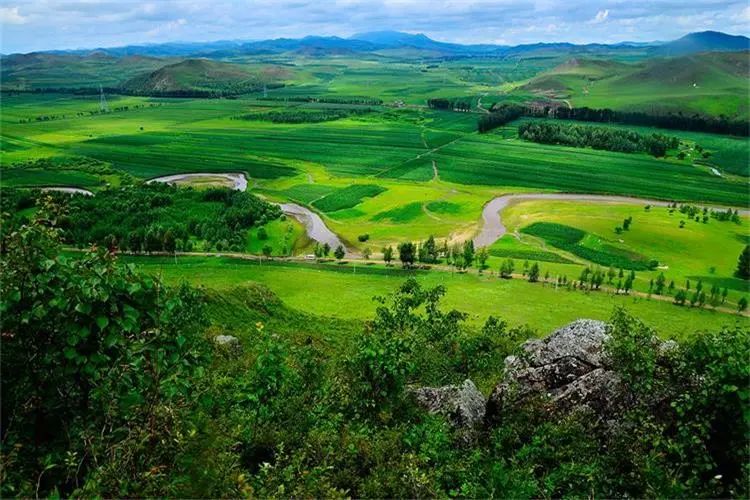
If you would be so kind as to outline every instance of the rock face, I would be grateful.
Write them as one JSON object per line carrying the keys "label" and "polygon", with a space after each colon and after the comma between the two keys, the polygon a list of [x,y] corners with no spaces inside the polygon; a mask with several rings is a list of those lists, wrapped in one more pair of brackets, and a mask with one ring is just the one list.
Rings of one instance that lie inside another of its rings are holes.
{"label": "rock face", "polygon": [[227,335],[219,335],[214,337],[214,341],[217,346],[223,349],[225,349],[230,353],[234,355],[239,355],[242,351],[242,346],[238,338],[233,336]]}
{"label": "rock face", "polygon": [[556,331],[545,339],[527,341],[522,347],[523,353],[519,356],[509,356],[505,361],[505,371],[503,379],[497,384],[489,398],[486,409],[486,418],[489,423],[501,422],[504,412],[533,399],[540,399],[550,413],[562,414],[578,409],[589,409],[603,422],[608,422],[629,405],[629,396],[618,375],[610,369],[604,350],[604,344],[608,336],[606,323],[592,320],[578,320]]}
{"label": "rock face", "polygon": [[472,381],[467,379],[460,385],[450,385],[436,388],[426,387],[415,389],[411,391],[419,405],[431,413],[445,415],[456,429],[470,430],[475,428],[483,423],[485,414],[485,400]]}

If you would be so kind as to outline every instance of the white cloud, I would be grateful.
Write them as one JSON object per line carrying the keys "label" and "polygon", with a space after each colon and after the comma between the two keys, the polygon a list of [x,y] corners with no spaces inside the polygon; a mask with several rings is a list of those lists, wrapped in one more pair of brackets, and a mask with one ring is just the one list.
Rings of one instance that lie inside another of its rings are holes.
{"label": "white cloud", "polygon": [[597,23],[602,23],[607,20],[607,19],[609,15],[609,9],[606,9],[598,11],[596,15],[592,21],[592,23],[599,24]]}
{"label": "white cloud", "polygon": [[0,7],[0,24],[23,24],[27,22],[28,18],[20,14],[18,7]]}

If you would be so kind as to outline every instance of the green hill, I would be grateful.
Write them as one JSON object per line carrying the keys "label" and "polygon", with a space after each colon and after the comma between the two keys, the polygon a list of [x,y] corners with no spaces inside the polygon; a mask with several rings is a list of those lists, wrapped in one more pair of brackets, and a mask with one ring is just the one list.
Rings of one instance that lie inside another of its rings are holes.
{"label": "green hill", "polygon": [[189,59],[165,66],[154,71],[134,77],[124,83],[123,88],[140,93],[151,93],[200,90],[212,90],[243,87],[257,87],[267,80],[261,75],[250,71],[246,68],[233,64],[202,59]]}
{"label": "green hill", "polygon": [[614,109],[656,112],[670,112],[699,113],[717,116],[722,114],[734,118],[747,118],[750,88],[750,73],[748,51],[742,52],[721,52],[696,54],[673,58],[654,58],[635,64],[589,59],[573,59],[534,78],[518,90],[542,97],[569,101],[572,106],[606,107]]}

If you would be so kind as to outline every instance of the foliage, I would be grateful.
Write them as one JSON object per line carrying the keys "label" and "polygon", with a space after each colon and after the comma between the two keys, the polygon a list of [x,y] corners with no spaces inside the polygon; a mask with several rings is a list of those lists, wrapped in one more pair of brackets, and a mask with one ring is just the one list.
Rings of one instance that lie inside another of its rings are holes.
{"label": "foliage", "polygon": [[750,279],[750,245],[746,245],[739,257],[737,267],[735,274],[738,277],[746,280]]}
{"label": "foliage", "polygon": [[273,123],[287,123],[291,124],[308,123],[317,123],[337,120],[354,116],[370,113],[373,110],[369,108],[332,108],[328,109],[306,110],[273,111],[262,113],[254,113],[241,115],[236,118],[243,120],[250,120],[269,121]]}
{"label": "foliage", "polygon": [[[263,224],[279,217],[281,212],[278,206],[270,204],[249,193],[222,188],[213,188],[203,191],[181,188],[155,183],[101,191],[94,196],[72,195],[65,193],[43,193],[35,192],[30,195],[36,205],[48,196],[68,209],[59,222],[65,244],[80,246],[95,244],[137,252],[174,251],[178,239],[183,248],[188,242],[201,241],[207,249],[220,244],[223,248],[238,251],[245,247],[246,231],[256,224]],[[2,190],[11,207],[9,224],[14,227],[24,222],[25,216],[15,213],[21,210],[19,200],[28,200],[29,195],[19,190]],[[186,209],[190,216],[184,217]]]}
{"label": "foliage", "polygon": [[[139,275],[130,267],[119,266],[111,254],[101,251],[88,253],[78,261],[60,257],[56,230],[51,227],[62,216],[46,206],[39,211],[37,223],[3,233],[1,276],[3,331],[2,368],[3,415],[3,496],[91,495],[122,496],[168,494],[170,490],[160,481],[178,468],[177,457],[186,444],[184,437],[207,362],[207,349],[200,335],[205,319],[199,295],[189,288],[170,289],[154,278]],[[158,469],[158,476],[147,473]]]}
{"label": "foliage", "polygon": [[627,153],[644,152],[656,157],[663,157],[668,150],[677,148],[679,144],[679,138],[654,133],[647,136],[633,131],[608,127],[583,126],[571,124],[544,122],[525,122],[518,127],[518,134],[521,139],[544,144],[557,144],[578,147],[590,147],[597,149]]}

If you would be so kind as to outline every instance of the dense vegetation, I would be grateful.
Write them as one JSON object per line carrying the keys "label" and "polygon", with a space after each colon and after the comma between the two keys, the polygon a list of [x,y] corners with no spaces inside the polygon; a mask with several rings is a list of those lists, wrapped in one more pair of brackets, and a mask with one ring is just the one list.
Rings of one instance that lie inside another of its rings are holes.
{"label": "dense vegetation", "polygon": [[[618,425],[602,428],[586,411],[551,420],[541,401],[517,407],[470,442],[451,429],[444,419],[415,408],[406,386],[459,382],[468,377],[487,389],[500,378],[503,358],[534,332],[491,318],[478,330],[465,325],[466,314],[441,308],[442,288],[426,289],[409,279],[391,296],[380,299],[376,316],[352,336],[351,326],[293,313],[262,289],[238,289],[226,296],[167,286],[121,265],[103,250],[72,260],[60,256],[55,227],[62,207],[46,204],[38,209],[34,223],[3,234],[0,286],[4,298],[2,368],[3,399],[2,496],[174,496],[179,497],[296,496],[408,497],[427,496],[515,497],[597,496],[608,497],[745,497],[748,492],[744,479],[748,462],[746,405],[750,334],[739,329],[699,334],[665,352],[658,348],[654,332],[622,311],[614,313],[608,352],[635,400]],[[228,331],[240,337],[241,348],[211,346],[211,336]],[[662,403],[658,412],[650,411],[655,394]]]}
{"label": "dense vegetation", "polygon": [[550,116],[560,119],[564,119],[593,122],[603,122],[650,126],[668,129],[706,132],[739,136],[750,136],[750,126],[746,120],[734,120],[724,116],[714,117],[696,114],[687,116],[680,113],[652,114],[643,112],[625,111],[617,111],[610,109],[592,109],[587,107],[569,108],[562,106],[554,106],[554,111],[550,112],[551,107],[542,110],[535,108],[527,110],[527,116]]}
{"label": "dense vegetation", "polygon": [[58,223],[64,243],[81,247],[92,244],[135,252],[170,252],[195,249],[240,250],[245,248],[247,230],[255,225],[262,225],[281,216],[279,207],[263,201],[251,194],[222,188],[214,188],[203,191],[174,187],[163,184],[155,183],[101,191],[96,196],[72,195],[65,193],[3,189],[2,208],[11,218],[4,222],[10,227],[18,227],[28,220],[27,212],[50,198],[65,208],[65,214],[60,216]]}
{"label": "dense vegetation", "polygon": [[431,98],[427,100],[428,107],[434,109],[459,111],[469,111],[471,108],[471,100],[464,98]]}
{"label": "dense vegetation", "polygon": [[557,144],[578,147],[589,147],[596,149],[627,153],[644,152],[656,157],[664,157],[668,149],[676,149],[679,145],[679,138],[657,134],[644,135],[633,131],[606,127],[583,126],[572,124],[567,124],[544,122],[525,122],[518,127],[518,136],[525,140],[546,144]]}
{"label": "dense vegetation", "polygon": [[316,123],[336,120],[353,116],[366,114],[372,111],[370,108],[326,108],[328,109],[302,110],[293,109],[286,111],[273,111],[262,113],[253,113],[240,115],[237,119],[248,120],[254,120],[269,121],[275,123]]}
{"label": "dense vegetation", "polygon": [[477,125],[479,133],[484,133],[504,125],[519,118],[524,115],[524,107],[516,104],[503,104],[499,106],[492,105],[491,112],[479,118],[478,125]]}

